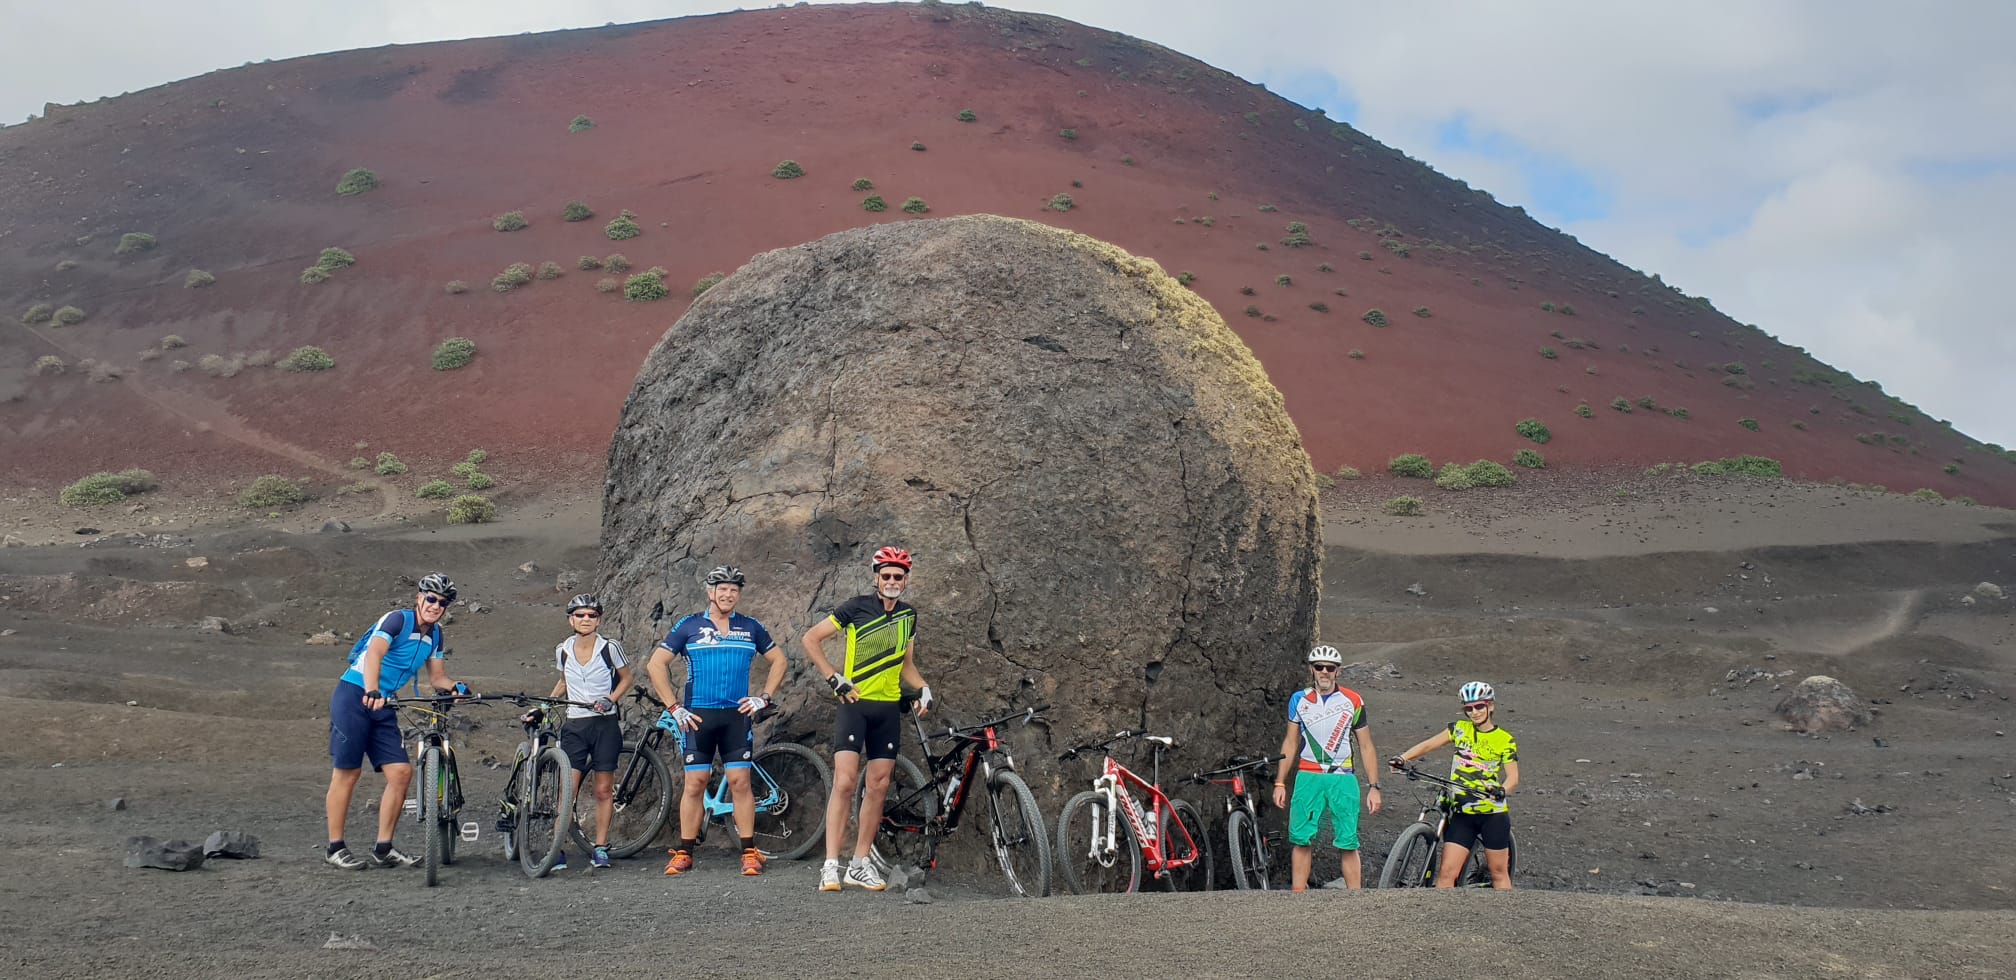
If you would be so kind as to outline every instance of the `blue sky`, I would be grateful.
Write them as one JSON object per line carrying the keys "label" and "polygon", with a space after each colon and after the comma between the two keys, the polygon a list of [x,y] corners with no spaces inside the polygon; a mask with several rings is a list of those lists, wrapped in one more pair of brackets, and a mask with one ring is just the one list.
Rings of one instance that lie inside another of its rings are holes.
{"label": "blue sky", "polygon": [[[1985,440],[2016,446],[2016,419],[1997,394],[2016,365],[2016,330],[2004,330],[2002,283],[2016,259],[2016,129],[2001,122],[2016,103],[2016,3],[1956,2],[1904,5],[1863,0],[1713,0],[1655,7],[1611,0],[1479,0],[1459,5],[1330,0],[1030,0],[1012,5],[1142,37],[1240,75],[1353,126],[1582,240],[1864,378]],[[20,120],[47,101],[76,101],[150,86],[239,63],[347,48],[635,21],[734,8],[705,0],[360,0],[340,5],[284,6],[253,0],[211,0],[193,7],[114,0],[69,0],[14,9],[0,38],[0,118]]]}

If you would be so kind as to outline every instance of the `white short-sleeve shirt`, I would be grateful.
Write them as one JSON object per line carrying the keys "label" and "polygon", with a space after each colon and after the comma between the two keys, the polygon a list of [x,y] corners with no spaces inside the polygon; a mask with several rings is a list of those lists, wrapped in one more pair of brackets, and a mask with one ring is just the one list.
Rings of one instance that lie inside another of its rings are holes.
{"label": "white short-sleeve shirt", "polygon": [[[612,693],[617,682],[614,668],[627,667],[620,641],[598,636],[595,650],[586,664],[580,663],[573,653],[575,636],[571,635],[556,646],[556,667],[566,680],[567,700],[591,703]],[[566,713],[569,718],[600,717],[589,708],[569,706]]]}

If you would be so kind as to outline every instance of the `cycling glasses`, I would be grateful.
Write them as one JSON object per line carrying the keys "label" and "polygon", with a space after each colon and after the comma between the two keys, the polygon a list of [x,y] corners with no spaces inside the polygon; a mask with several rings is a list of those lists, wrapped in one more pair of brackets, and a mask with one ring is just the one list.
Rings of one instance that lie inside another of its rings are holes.
{"label": "cycling glasses", "polygon": [[877,577],[880,581],[895,582],[904,581],[907,576],[903,573],[879,573]]}
{"label": "cycling glasses", "polygon": [[1310,665],[1313,670],[1328,673],[1338,671],[1338,665],[1323,663],[1316,663]]}
{"label": "cycling glasses", "polygon": [[451,604],[451,600],[446,599],[437,595],[429,594],[421,596],[421,601],[428,605],[445,607]]}
{"label": "cycling glasses", "polygon": [[1483,702],[1465,703],[1463,707],[1465,711],[1475,711],[1487,709],[1492,707],[1492,702]]}
{"label": "cycling glasses", "polygon": [[601,618],[601,613],[590,610],[577,610],[570,614],[571,617],[576,618],[597,619]]}

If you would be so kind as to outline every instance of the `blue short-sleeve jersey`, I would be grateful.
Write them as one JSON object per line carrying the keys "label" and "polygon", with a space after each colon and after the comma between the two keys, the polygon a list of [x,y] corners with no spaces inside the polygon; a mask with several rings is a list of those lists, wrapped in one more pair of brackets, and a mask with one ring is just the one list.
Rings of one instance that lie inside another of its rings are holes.
{"label": "blue short-sleeve jersey", "polygon": [[688,660],[688,676],[682,702],[690,708],[733,708],[750,693],[750,667],[756,655],[769,653],[776,645],[765,627],[757,620],[737,613],[731,614],[727,632],[718,630],[707,613],[697,613],[681,618],[658,645]]}
{"label": "blue short-sleeve jersey", "polygon": [[350,653],[350,666],[340,680],[364,687],[361,665],[364,650],[372,639],[383,636],[389,645],[381,664],[379,683],[381,693],[391,697],[415,677],[428,660],[443,658],[441,640],[442,632],[439,626],[421,627],[412,610],[393,610],[380,618],[371,631],[359,640]]}

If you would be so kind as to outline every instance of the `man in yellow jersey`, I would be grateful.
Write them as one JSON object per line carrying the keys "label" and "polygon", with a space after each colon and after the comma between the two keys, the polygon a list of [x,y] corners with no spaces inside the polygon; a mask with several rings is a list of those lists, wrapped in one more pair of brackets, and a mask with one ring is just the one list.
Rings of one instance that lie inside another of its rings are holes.
{"label": "man in yellow jersey", "polygon": [[1507,798],[1519,784],[1517,744],[1510,732],[1495,724],[1495,690],[1486,682],[1474,681],[1463,684],[1459,693],[1466,718],[1450,723],[1446,729],[1420,742],[1389,762],[1395,770],[1442,747],[1454,745],[1455,753],[1449,778],[1466,788],[1447,824],[1435,887],[1452,888],[1475,846],[1481,843],[1494,889],[1510,889],[1512,833]]}
{"label": "man in yellow jersey", "polygon": [[[887,884],[868,858],[901,742],[900,702],[904,685],[918,690],[917,711],[922,716],[934,700],[914,661],[915,609],[900,600],[908,584],[913,559],[903,548],[883,547],[872,556],[875,592],[850,599],[804,634],[800,641],[810,662],[827,681],[841,702],[833,742],[833,781],[827,807],[826,856],[820,879],[820,891],[840,891],[843,882],[872,891],[883,891]],[[854,853],[843,874],[840,862],[842,839],[853,803],[864,757],[867,761]],[[845,657],[838,671],[825,657],[823,643],[834,636],[845,636]]]}

